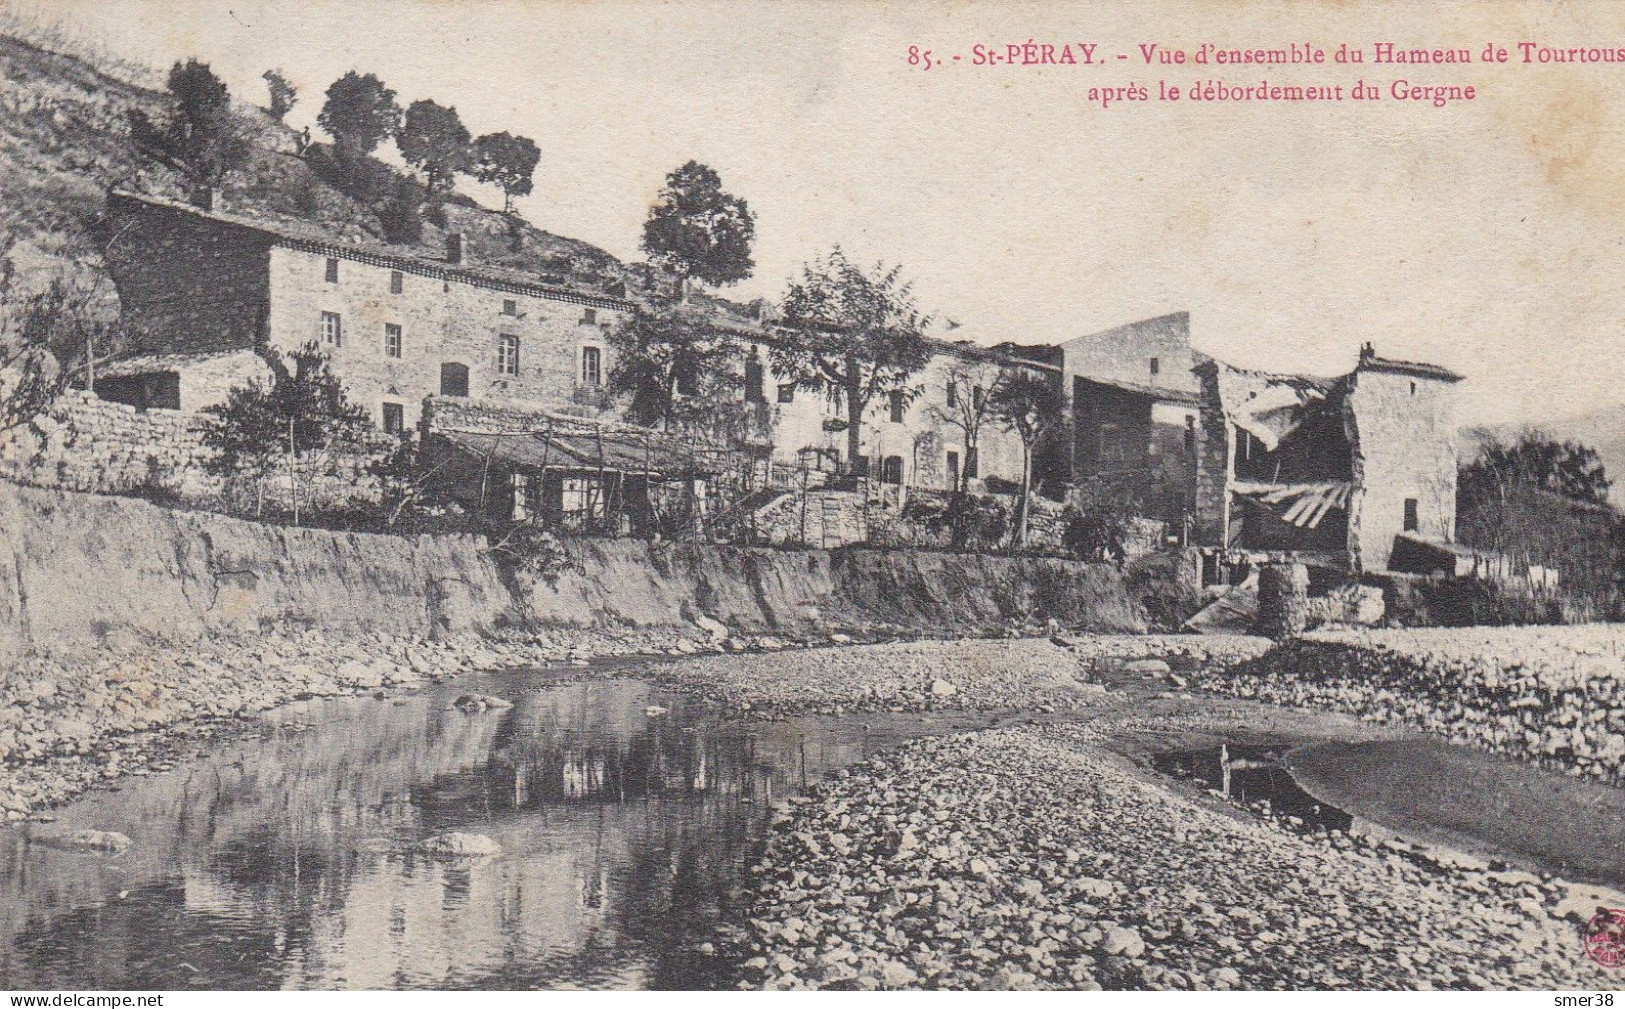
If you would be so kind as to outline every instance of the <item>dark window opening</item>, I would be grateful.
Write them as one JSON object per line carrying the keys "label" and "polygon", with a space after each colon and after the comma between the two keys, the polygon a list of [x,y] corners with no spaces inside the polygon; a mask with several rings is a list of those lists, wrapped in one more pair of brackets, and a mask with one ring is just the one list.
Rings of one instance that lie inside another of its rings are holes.
{"label": "dark window opening", "polygon": [[946,454],[946,475],[949,489],[957,489],[959,484],[959,452],[950,450]]}
{"label": "dark window opening", "polygon": [[390,294],[401,294],[403,291],[404,280],[402,271],[392,271],[390,278]]}
{"label": "dark window opening", "polygon": [[973,387],[972,406],[973,411],[977,413],[981,412],[985,403],[985,390],[979,385]]}
{"label": "dark window opening", "polygon": [[582,348],[581,358],[582,364],[581,380],[584,385],[596,387],[601,385],[602,378],[601,365],[601,352],[600,348],[588,346]]}
{"label": "dark window opening", "polygon": [[328,283],[337,283],[339,279],[339,260],[336,258],[327,258],[325,262],[325,281]]}
{"label": "dark window opening", "polygon": [[967,479],[974,479],[978,477],[979,473],[979,451],[975,447],[967,450],[964,463],[964,477]]}
{"label": "dark window opening", "polygon": [[903,480],[903,472],[904,462],[902,456],[887,456],[883,461],[881,471],[881,479],[883,483],[901,486]]}
{"label": "dark window opening", "polygon": [[958,404],[957,383],[952,380],[948,380],[946,387],[946,405],[950,408],[955,408]]}
{"label": "dark window opening", "polygon": [[517,301],[513,299],[505,299],[502,303],[502,314],[506,316],[516,317],[518,313]]}
{"label": "dark window opening", "polygon": [[765,370],[761,361],[754,356],[746,359],[745,368],[745,397],[747,402],[766,402],[765,393]]}
{"label": "dark window opening", "polygon": [[1160,358],[1152,357],[1149,362],[1149,371],[1151,376],[1154,377],[1158,376],[1160,372]]}
{"label": "dark window opening", "polygon": [[795,388],[795,383],[781,383],[778,387],[778,403],[792,403],[794,400]]}
{"label": "dark window opening", "polygon": [[674,387],[677,394],[683,396],[697,396],[697,383],[695,371],[692,365],[682,365],[675,368],[674,381]]}
{"label": "dark window opening", "polygon": [[385,432],[397,434],[404,430],[404,409],[401,403],[382,403],[382,427]]}
{"label": "dark window opening", "polygon": [[1419,517],[1418,500],[1414,498],[1405,498],[1404,503],[1404,513],[1403,526],[1405,532],[1416,532],[1419,528]]}
{"label": "dark window opening", "polygon": [[890,395],[890,421],[894,423],[903,423],[906,407],[906,400],[903,393],[899,391],[892,391]]}
{"label": "dark window opening", "polygon": [[464,364],[451,362],[441,364],[440,394],[444,396],[457,397],[467,397],[469,393],[469,368]]}
{"label": "dark window opening", "polygon": [[580,323],[590,325],[596,324],[596,310],[593,308],[584,308]]}

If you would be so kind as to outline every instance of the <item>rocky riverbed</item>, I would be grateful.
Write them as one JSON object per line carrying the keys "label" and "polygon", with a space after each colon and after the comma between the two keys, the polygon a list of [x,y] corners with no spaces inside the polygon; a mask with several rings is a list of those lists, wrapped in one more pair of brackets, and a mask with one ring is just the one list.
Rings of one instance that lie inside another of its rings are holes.
{"label": "rocky riverbed", "polygon": [[1242,661],[1202,666],[1190,678],[1193,684],[1237,696],[1293,706],[1345,711],[1373,720],[1412,725],[1451,740],[1613,784],[1625,783],[1625,624],[1595,624],[1574,626],[1317,631]]}
{"label": "rocky riverbed", "polygon": [[1477,863],[1421,858],[1409,846],[1341,832],[1299,832],[1179,795],[1097,746],[1101,728],[1076,724],[1005,728],[912,743],[850,771],[809,801],[782,805],[763,859],[753,870],[757,900],[737,940],[746,987],[785,988],[1577,988],[1618,982],[1583,954],[1579,926],[1597,895],[1552,879]]}
{"label": "rocky riverbed", "polygon": [[674,663],[656,665],[644,673],[665,685],[691,691],[742,710],[775,715],[805,712],[836,714],[855,711],[914,711],[936,709],[1017,710],[1046,713],[1077,711],[1101,704],[1104,689],[1090,679],[1092,666],[1105,663],[1167,671],[1174,662],[1187,669],[1204,664],[1234,663],[1262,654],[1271,644],[1264,638],[1178,635],[1071,635],[1057,630],[1047,636],[985,640],[891,642],[865,648],[859,657],[826,648],[774,654],[757,653],[722,656],[702,664]]}

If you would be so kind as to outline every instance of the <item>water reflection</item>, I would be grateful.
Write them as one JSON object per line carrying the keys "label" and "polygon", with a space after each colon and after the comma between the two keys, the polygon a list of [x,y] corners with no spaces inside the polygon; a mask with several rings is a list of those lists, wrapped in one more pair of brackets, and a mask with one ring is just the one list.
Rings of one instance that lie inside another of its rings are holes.
{"label": "water reflection", "polygon": [[[398,703],[370,699],[285,708],[266,721],[260,736],[226,744],[191,766],[131,782],[64,808],[55,824],[0,831],[0,985],[15,988],[523,987],[700,988],[719,981],[719,965],[696,951],[734,899],[769,800],[908,735],[959,725],[910,717],[727,723],[704,705],[628,680],[562,686],[534,673],[426,692]],[[444,861],[413,854],[412,842],[452,829],[488,834],[506,853],[490,860]],[[83,828],[122,830],[135,844],[120,855],[77,853],[28,843],[28,834]],[[456,693],[471,687],[514,699],[513,709],[468,714],[448,708]]]}

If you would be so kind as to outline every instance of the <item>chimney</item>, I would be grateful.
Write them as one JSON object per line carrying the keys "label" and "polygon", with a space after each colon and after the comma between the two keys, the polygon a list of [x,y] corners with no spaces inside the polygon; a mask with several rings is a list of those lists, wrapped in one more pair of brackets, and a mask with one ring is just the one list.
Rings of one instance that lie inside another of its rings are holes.
{"label": "chimney", "polygon": [[446,234],[445,240],[446,246],[446,261],[453,265],[460,265],[463,260],[463,235],[459,232],[451,232]]}

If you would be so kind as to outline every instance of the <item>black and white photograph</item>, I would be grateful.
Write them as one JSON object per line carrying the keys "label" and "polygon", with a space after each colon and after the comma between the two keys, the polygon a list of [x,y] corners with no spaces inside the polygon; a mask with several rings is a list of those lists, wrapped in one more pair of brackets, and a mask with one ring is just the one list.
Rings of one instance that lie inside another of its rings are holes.
{"label": "black and white photograph", "polygon": [[1625,3],[1471,0],[1442,3],[787,0],[0,0],[0,987],[10,1006],[204,1009],[226,992],[567,991],[1167,991],[1525,992],[1550,1005],[1607,1009],[1625,974]]}

